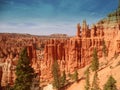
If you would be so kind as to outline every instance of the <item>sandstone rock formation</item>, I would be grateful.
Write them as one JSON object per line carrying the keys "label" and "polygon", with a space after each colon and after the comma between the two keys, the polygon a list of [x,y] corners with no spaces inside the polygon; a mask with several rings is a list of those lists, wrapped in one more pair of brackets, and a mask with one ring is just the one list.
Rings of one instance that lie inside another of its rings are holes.
{"label": "sandstone rock formation", "polygon": [[[39,57],[38,55],[37,57],[36,51],[37,49],[38,53],[40,52],[39,48],[41,47],[41,44],[45,42],[46,39],[47,41],[48,37],[41,37],[29,35],[19,34],[14,34],[4,33],[0,33],[0,81],[2,86],[6,86],[8,84],[13,85],[15,80],[15,69],[19,56],[19,54],[21,50],[24,46],[27,46],[28,47],[28,51],[31,62],[31,63],[35,69],[37,66],[37,65],[33,63],[36,63],[36,57],[40,58]],[[34,44],[37,43],[36,45]],[[37,61],[39,60],[38,58]],[[30,50],[30,54],[29,52]],[[34,39],[35,38],[37,39]],[[37,73],[37,70],[36,71]]]}
{"label": "sandstone rock formation", "polygon": [[41,64],[43,60],[44,48],[44,46],[45,42],[51,38],[68,38],[66,35],[66,37],[63,35],[64,36],[59,35],[59,37],[54,37],[53,35],[52,37],[48,36],[35,36],[27,34],[22,34],[10,33],[12,34],[8,33],[0,33],[0,81],[2,86],[6,86],[7,84],[12,85],[14,84],[15,78],[16,77],[15,74],[15,68],[17,64],[17,60],[18,62],[20,52],[23,47],[27,46],[28,54],[29,58],[31,62],[32,67],[35,69],[35,73],[37,73],[40,77],[40,67],[42,66]]}
{"label": "sandstone rock formation", "polygon": [[[77,31],[76,36],[66,40],[55,39],[51,39],[45,44],[44,55],[44,65],[48,71],[46,72],[49,72],[49,74],[47,74],[47,76],[44,75],[46,74],[41,75],[42,79],[43,77],[42,76],[48,77],[50,76],[50,69],[55,59],[58,60],[58,64],[59,62],[61,72],[65,70],[67,74],[68,73],[74,73],[72,72],[76,69],[79,69],[91,63],[92,57],[93,49],[96,48],[98,52],[98,57],[100,58],[104,56],[103,49],[103,41],[105,41],[106,49],[107,54],[109,58],[113,57],[116,53],[120,53],[120,9],[119,7],[116,11],[108,15],[108,17],[99,21],[99,22],[91,26],[91,28],[90,29],[86,21],[84,20],[82,24],[82,26],[81,27],[79,23],[77,26]],[[44,70],[40,72],[44,73],[44,71]],[[42,70],[42,67],[41,68]]]}
{"label": "sandstone rock formation", "polygon": [[7,34],[1,34],[0,37],[0,79],[2,86],[6,86],[8,83],[11,85],[15,84],[14,83],[15,77],[15,69],[19,55],[19,54],[21,50],[24,46],[27,46],[28,54],[29,57],[31,62],[31,66],[35,69],[35,71],[40,77],[40,81],[46,85],[50,82],[52,81],[52,79],[51,68],[54,61],[55,60],[57,60],[59,64],[61,73],[63,71],[65,71],[67,75],[68,73],[72,73],[77,69],[78,69],[82,68],[91,63],[92,57],[93,49],[96,48],[98,52],[98,56],[99,58],[104,56],[104,54],[102,50],[103,48],[103,40],[105,41],[106,49],[107,54],[109,58],[113,57],[116,53],[119,54],[120,52],[120,5],[117,10],[114,12],[108,15],[107,18],[101,20],[97,23],[92,25],[91,28],[88,26],[86,21],[84,20],[82,24],[78,24],[77,27],[77,32],[75,37],[73,37],[69,38],[65,36],[64,38],[59,38],[51,37],[53,38],[47,37],[43,37],[27,35],[23,35],[19,34],[20,35],[12,34],[13,35]]}

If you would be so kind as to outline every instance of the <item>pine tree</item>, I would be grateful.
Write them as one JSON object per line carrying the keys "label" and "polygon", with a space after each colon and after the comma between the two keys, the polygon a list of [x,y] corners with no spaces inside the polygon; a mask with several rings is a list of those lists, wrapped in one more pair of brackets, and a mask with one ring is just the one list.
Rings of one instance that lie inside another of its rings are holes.
{"label": "pine tree", "polygon": [[59,66],[57,60],[54,60],[54,62],[52,66],[52,70],[53,80],[54,78],[53,82],[53,86],[57,89],[59,90],[60,88],[60,71]]}
{"label": "pine tree", "polygon": [[89,66],[85,72],[86,80],[85,90],[89,90],[90,89],[90,85],[89,78],[90,78],[89,73],[90,75]]}
{"label": "pine tree", "polygon": [[97,53],[96,47],[93,52],[92,64],[91,67],[92,71],[97,71],[99,68],[99,63]]}
{"label": "pine tree", "polygon": [[99,86],[98,80],[99,80],[97,71],[99,68],[99,63],[97,53],[96,47],[93,52],[93,56],[91,68],[93,72],[94,71],[95,72],[94,75],[92,86],[92,89],[90,90],[99,90],[100,89]]}
{"label": "pine tree", "polygon": [[99,80],[97,71],[96,70],[93,78],[92,87],[92,89],[90,90],[100,90],[99,85],[99,81],[98,83]]}
{"label": "pine tree", "polygon": [[16,67],[16,71],[15,75],[16,73],[16,78],[15,83],[13,89],[16,90],[30,90],[30,89],[32,82],[33,79],[35,75],[34,72],[33,68],[31,67],[29,58],[27,52],[27,48],[24,48],[21,53],[19,58],[18,63]]}
{"label": "pine tree", "polygon": [[104,56],[105,58],[107,55],[107,49],[104,39],[102,44],[103,44],[102,52],[103,50]]}
{"label": "pine tree", "polygon": [[77,70],[75,70],[74,75],[73,77],[76,82],[78,81],[78,74]]}
{"label": "pine tree", "polygon": [[6,90],[11,90],[11,89],[9,82],[6,86]]}
{"label": "pine tree", "polygon": [[64,70],[63,72],[63,77],[62,75],[61,80],[60,84],[61,82],[61,87],[63,87],[65,85],[66,81],[66,74]]}
{"label": "pine tree", "polygon": [[104,86],[104,89],[102,90],[117,90],[116,84],[115,86],[116,80],[111,76],[110,76],[107,82]]}

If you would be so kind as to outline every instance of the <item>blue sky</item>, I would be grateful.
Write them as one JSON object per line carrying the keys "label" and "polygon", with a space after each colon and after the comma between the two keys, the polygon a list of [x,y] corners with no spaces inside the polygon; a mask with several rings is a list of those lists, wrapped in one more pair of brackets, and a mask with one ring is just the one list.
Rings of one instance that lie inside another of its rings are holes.
{"label": "blue sky", "polygon": [[76,25],[77,23],[81,23],[85,18],[89,25],[90,24],[95,23],[99,20],[103,18],[109,13],[116,9],[118,5],[118,0],[0,0],[0,32],[20,33],[26,33],[40,35],[48,35],[54,33],[64,33],[70,35],[75,35],[76,31]]}

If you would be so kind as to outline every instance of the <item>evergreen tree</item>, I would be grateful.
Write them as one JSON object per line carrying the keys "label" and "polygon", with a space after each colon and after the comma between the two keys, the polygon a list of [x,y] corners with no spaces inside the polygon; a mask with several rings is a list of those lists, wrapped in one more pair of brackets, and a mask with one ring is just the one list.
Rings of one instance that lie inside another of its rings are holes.
{"label": "evergreen tree", "polygon": [[73,77],[76,82],[78,81],[78,74],[77,70],[75,70],[74,75]]}
{"label": "evergreen tree", "polygon": [[92,89],[90,90],[100,90],[98,80],[99,82],[98,74],[96,70],[93,78],[92,87]]}
{"label": "evergreen tree", "polygon": [[11,90],[11,89],[9,82],[6,86],[6,90]]}
{"label": "evergreen tree", "polygon": [[61,82],[61,87],[63,87],[65,85],[66,81],[66,74],[64,70],[63,72],[63,77],[62,75],[61,80],[60,84]]}
{"label": "evergreen tree", "polygon": [[32,82],[32,81],[34,77],[35,76],[34,71],[30,64],[30,62],[27,51],[27,48],[24,48],[21,53],[16,67],[16,71],[15,75],[16,73],[16,78],[15,83],[13,89],[16,90],[30,90],[30,89]]}
{"label": "evergreen tree", "polygon": [[99,68],[99,63],[97,53],[96,47],[93,52],[93,56],[91,68],[93,72],[94,71],[95,72],[94,75],[93,79],[92,88],[91,90],[99,90],[100,89],[99,86],[98,80],[99,80],[97,71]]}
{"label": "evergreen tree", "polygon": [[90,86],[89,77],[90,79],[89,73],[90,75],[89,66],[85,72],[86,80],[85,90],[89,90]]}
{"label": "evergreen tree", "polygon": [[92,71],[97,71],[99,68],[99,63],[97,53],[96,47],[93,52],[92,64],[91,67]]}
{"label": "evergreen tree", "polygon": [[104,56],[105,58],[107,55],[107,49],[104,39],[102,44],[103,44],[102,52],[103,50]]}
{"label": "evergreen tree", "polygon": [[59,90],[60,88],[60,71],[59,66],[57,60],[54,60],[54,62],[52,66],[52,70],[53,80],[54,78],[53,82],[53,86],[57,89]]}
{"label": "evergreen tree", "polygon": [[110,76],[107,82],[104,86],[104,89],[102,90],[117,90],[116,84],[115,86],[116,80],[111,76]]}
{"label": "evergreen tree", "polygon": [[71,75],[72,76],[70,72],[68,74],[69,79],[70,77],[71,79]]}

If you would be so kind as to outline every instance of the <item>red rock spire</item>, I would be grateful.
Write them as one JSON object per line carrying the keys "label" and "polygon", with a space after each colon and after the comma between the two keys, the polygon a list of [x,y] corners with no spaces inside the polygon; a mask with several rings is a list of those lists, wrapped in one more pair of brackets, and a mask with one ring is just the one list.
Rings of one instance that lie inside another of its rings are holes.
{"label": "red rock spire", "polygon": [[80,31],[81,27],[79,22],[77,25],[77,37],[80,37]]}

